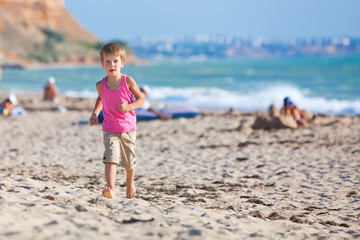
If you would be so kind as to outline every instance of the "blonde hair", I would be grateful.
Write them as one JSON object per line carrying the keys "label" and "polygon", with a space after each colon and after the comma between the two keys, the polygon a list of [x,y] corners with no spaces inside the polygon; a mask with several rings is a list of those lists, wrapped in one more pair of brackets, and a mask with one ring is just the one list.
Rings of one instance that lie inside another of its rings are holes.
{"label": "blonde hair", "polygon": [[124,61],[125,61],[126,57],[126,53],[125,49],[120,43],[114,42],[110,42],[103,45],[100,50],[100,57],[102,62],[103,60],[105,55],[112,54],[116,56],[120,56],[121,60]]}

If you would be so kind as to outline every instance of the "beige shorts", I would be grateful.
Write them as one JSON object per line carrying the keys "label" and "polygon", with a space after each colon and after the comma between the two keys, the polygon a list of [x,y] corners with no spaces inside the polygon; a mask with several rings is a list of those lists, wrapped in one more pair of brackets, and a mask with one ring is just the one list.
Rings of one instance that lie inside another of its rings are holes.
{"label": "beige shorts", "polygon": [[136,137],[136,131],[132,130],[128,132],[118,133],[103,131],[103,139],[105,150],[103,159],[103,163],[111,163],[120,164],[120,166],[127,169],[133,169],[136,165],[135,145]]}

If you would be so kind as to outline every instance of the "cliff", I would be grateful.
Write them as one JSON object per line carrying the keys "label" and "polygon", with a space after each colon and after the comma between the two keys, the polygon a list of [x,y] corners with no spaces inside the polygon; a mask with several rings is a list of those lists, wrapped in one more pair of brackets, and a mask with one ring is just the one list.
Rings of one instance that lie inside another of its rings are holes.
{"label": "cliff", "polygon": [[0,0],[0,65],[5,66],[26,66],[41,63],[94,63],[99,61],[98,50],[101,43],[97,37],[82,26],[76,20],[65,8],[64,0]]}

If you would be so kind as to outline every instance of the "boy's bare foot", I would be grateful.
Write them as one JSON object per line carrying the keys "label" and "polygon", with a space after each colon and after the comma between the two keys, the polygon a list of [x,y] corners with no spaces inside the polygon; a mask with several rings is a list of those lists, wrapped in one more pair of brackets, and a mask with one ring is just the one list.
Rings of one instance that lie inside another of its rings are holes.
{"label": "boy's bare foot", "polygon": [[114,195],[114,191],[110,189],[112,188],[108,187],[106,188],[102,191],[102,195],[107,198],[112,199]]}
{"label": "boy's bare foot", "polygon": [[136,194],[136,190],[134,185],[133,183],[131,184],[127,184],[126,197],[130,199],[134,198]]}

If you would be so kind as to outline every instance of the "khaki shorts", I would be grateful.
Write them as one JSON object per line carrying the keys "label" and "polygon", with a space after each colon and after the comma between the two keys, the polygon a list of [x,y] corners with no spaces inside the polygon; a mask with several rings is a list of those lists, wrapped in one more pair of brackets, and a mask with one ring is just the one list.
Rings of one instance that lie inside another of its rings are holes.
{"label": "khaki shorts", "polygon": [[120,166],[127,169],[133,169],[136,165],[135,145],[136,137],[136,131],[130,130],[132,131],[120,133],[122,132],[116,133],[103,131],[103,141],[105,148],[104,156],[103,159],[103,163],[112,163],[119,164],[120,161]]}

